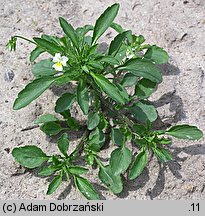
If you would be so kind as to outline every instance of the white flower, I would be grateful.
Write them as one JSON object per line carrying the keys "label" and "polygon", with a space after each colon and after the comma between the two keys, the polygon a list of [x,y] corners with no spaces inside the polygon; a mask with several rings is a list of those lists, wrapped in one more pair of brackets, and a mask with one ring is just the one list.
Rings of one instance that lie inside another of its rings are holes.
{"label": "white flower", "polygon": [[68,59],[66,56],[61,56],[61,55],[60,53],[56,53],[54,57],[53,56],[53,61],[55,64],[54,63],[53,68],[57,71],[63,71],[63,66],[66,66],[66,61],[67,63]]}

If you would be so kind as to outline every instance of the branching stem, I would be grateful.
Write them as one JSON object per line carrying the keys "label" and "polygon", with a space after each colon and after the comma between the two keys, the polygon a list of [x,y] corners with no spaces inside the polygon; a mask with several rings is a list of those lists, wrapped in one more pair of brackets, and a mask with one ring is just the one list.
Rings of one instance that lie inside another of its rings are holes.
{"label": "branching stem", "polygon": [[38,44],[36,43],[35,42],[31,40],[21,36],[15,35],[14,38],[19,38],[27,41],[36,45]]}

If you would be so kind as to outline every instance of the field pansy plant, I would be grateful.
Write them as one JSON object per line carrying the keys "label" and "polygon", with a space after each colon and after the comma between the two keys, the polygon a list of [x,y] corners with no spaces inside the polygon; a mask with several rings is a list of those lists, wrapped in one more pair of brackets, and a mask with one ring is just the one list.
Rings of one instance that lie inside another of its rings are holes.
{"label": "field pansy plant", "polygon": [[[32,72],[35,78],[18,94],[13,106],[15,110],[22,109],[36,99],[52,85],[63,86],[74,81],[77,85],[75,93],[67,92],[63,93],[56,101],[54,109],[58,115],[46,113],[40,116],[35,120],[34,124],[39,125],[41,131],[48,136],[55,136],[57,140],[57,147],[60,152],[49,156],[40,148],[31,144],[14,148],[12,154],[15,160],[21,165],[30,169],[37,168],[38,176],[52,176],[52,180],[48,186],[47,193],[49,195],[56,191],[64,179],[69,184],[74,183],[77,189],[88,199],[100,199],[99,194],[91,183],[84,175],[92,169],[98,169],[98,176],[101,182],[115,194],[120,194],[123,190],[124,182],[138,178],[149,163],[150,159],[154,156],[162,163],[166,163],[173,159],[169,146],[172,142],[171,137],[182,139],[197,140],[202,137],[202,132],[195,126],[184,124],[174,125],[169,128],[164,127],[157,130],[152,126],[158,117],[157,111],[149,98],[162,81],[162,76],[158,65],[168,63],[169,57],[166,51],[156,45],[146,44],[143,36],[133,34],[131,30],[126,30],[114,21],[119,9],[119,4],[114,4],[105,10],[103,14],[98,18],[94,26],[90,25],[75,28],[63,18],[58,18],[64,34],[60,37],[48,35],[42,35],[31,40],[20,36],[13,36],[6,46],[11,50],[15,50],[17,38],[23,39],[36,46],[29,56],[32,63]],[[108,28],[112,28],[116,31],[116,35],[111,42],[106,51],[102,52],[98,49],[98,40]],[[70,111],[75,101],[87,119],[87,122],[80,122],[75,119]],[[68,136],[78,130],[83,134],[80,142],[74,147]],[[100,156],[100,152],[109,147],[115,147],[109,156],[109,160],[106,164]],[[46,51],[52,58],[36,61],[39,56]],[[132,86],[133,92],[127,90]],[[132,148],[127,144],[132,142]],[[59,72],[61,76],[56,76]]]}

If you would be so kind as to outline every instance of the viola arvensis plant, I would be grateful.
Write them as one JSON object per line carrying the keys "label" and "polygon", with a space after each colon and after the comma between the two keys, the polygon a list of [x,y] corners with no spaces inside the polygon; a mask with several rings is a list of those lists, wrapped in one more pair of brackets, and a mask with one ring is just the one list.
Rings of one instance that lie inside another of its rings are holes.
{"label": "viola arvensis plant", "polygon": [[[165,50],[155,45],[146,44],[143,35],[134,35],[131,30],[125,30],[118,24],[113,22],[119,10],[119,4],[113,4],[98,18],[94,26],[88,25],[74,29],[64,18],[58,18],[64,34],[60,37],[48,35],[41,35],[30,40],[21,36],[13,36],[7,44],[8,50],[15,50],[17,38],[21,38],[35,45],[35,49],[30,53],[30,58],[34,80],[25,87],[18,95],[13,106],[14,110],[22,109],[36,99],[46,90],[53,85],[62,86],[74,81],[78,84],[75,93],[66,92],[57,99],[54,109],[58,115],[46,113],[34,121],[47,136],[57,136],[57,147],[61,153],[49,156],[38,147],[33,145],[22,146],[13,149],[12,155],[19,164],[30,169],[38,168],[38,176],[54,176],[48,187],[47,194],[52,194],[60,185],[62,181],[72,182],[87,199],[99,199],[100,197],[92,185],[83,175],[93,168],[100,170],[98,176],[102,183],[106,186],[115,194],[121,193],[123,189],[122,175],[126,173],[127,179],[132,180],[140,176],[152,155],[156,156],[160,162],[167,162],[173,159],[168,147],[172,143],[171,136],[181,139],[197,140],[202,137],[202,132],[195,126],[183,124],[157,130],[152,127],[158,116],[156,109],[148,99],[162,81],[162,76],[158,65],[168,63],[169,56]],[[106,51],[100,51],[97,41],[108,28],[113,28],[117,33]],[[81,124],[73,118],[70,111],[75,101],[87,119],[86,125]],[[82,138],[72,152],[68,147],[74,143],[69,142],[69,137],[76,129],[83,132]],[[98,155],[105,147],[105,141],[111,146],[116,146],[109,157],[109,162],[105,164]],[[50,54],[51,58],[35,61],[44,52]],[[136,150],[131,150],[128,143],[132,143]],[[83,158],[85,166],[80,166],[79,163]],[[133,89],[132,93],[128,93],[129,87]],[[70,181],[71,177],[75,181]]]}

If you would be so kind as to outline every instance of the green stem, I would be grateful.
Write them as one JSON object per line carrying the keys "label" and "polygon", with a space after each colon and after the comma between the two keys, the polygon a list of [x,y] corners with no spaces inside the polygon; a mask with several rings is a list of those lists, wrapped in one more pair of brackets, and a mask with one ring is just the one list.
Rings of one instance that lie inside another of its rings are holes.
{"label": "green stem", "polygon": [[33,41],[24,37],[16,35],[16,36],[13,37],[18,38],[19,38],[27,41],[36,45],[38,44]]}
{"label": "green stem", "polygon": [[93,86],[92,82],[89,82],[92,87],[95,91],[99,98],[103,106],[105,107],[117,117],[122,120],[122,122],[127,124],[129,128],[133,131],[133,124],[134,124],[128,117],[116,110],[111,108],[110,105],[110,103],[106,101],[102,95],[95,87],[96,86]]}
{"label": "green stem", "polygon": [[84,147],[85,142],[86,142],[90,132],[89,130],[86,130],[82,137],[80,142],[79,143],[76,147],[74,151],[70,154],[71,160],[74,160],[80,156]]}
{"label": "green stem", "polygon": [[95,155],[94,158],[99,167],[102,168],[104,167],[100,160],[98,160],[98,159]]}

